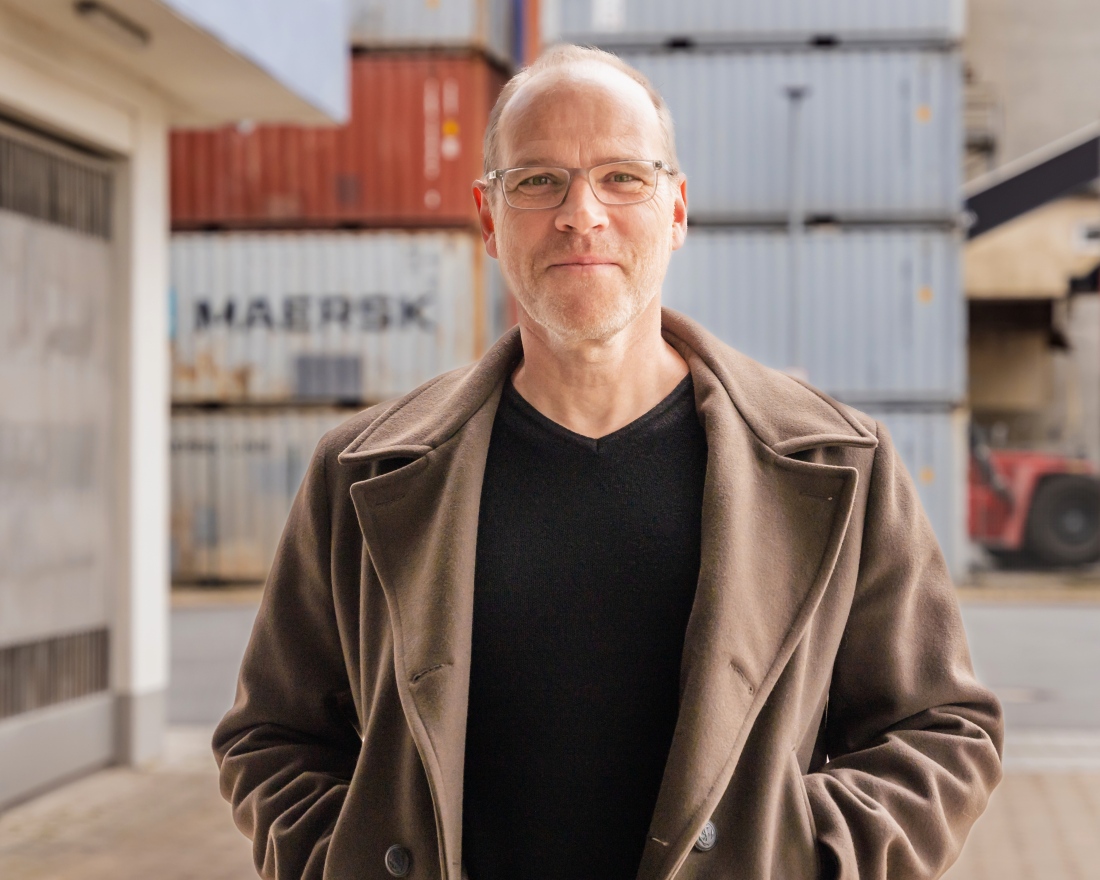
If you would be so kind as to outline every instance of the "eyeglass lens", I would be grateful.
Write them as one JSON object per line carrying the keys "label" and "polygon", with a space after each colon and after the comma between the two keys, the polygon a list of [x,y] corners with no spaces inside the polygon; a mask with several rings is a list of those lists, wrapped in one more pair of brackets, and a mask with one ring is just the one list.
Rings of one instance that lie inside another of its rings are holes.
{"label": "eyeglass lens", "polygon": [[[588,173],[588,178],[597,199],[606,204],[618,205],[637,203],[651,198],[656,189],[658,172],[652,161],[621,161],[593,167]],[[564,201],[571,179],[569,169],[541,166],[510,169],[504,173],[502,181],[505,198],[511,207],[532,209],[556,207]]]}

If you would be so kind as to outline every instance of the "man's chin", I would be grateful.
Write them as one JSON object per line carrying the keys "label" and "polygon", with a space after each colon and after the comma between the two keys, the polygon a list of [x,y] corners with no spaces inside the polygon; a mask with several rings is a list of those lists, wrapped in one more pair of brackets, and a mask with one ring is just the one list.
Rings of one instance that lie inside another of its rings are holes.
{"label": "man's chin", "polygon": [[570,344],[589,342],[603,343],[609,341],[628,327],[642,311],[633,303],[624,303],[622,307],[602,310],[527,309],[531,319],[559,342]]}

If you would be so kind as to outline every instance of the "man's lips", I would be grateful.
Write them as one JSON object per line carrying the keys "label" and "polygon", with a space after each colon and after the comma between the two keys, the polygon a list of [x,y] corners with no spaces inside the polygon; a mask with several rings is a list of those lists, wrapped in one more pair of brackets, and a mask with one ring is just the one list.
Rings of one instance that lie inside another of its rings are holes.
{"label": "man's lips", "polygon": [[551,268],[554,267],[582,267],[606,265],[618,265],[614,261],[606,258],[593,256],[579,256],[563,260],[559,260],[549,264]]}

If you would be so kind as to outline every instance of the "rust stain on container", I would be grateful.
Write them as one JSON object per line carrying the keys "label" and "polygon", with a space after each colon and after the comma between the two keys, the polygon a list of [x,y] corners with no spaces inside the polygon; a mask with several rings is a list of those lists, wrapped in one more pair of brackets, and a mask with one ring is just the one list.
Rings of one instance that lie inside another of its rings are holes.
{"label": "rust stain on container", "polygon": [[173,132],[171,138],[172,224],[176,230],[359,226],[461,226],[477,222],[470,184],[481,175],[482,139],[488,115],[507,76],[479,54],[456,52],[378,53],[359,54],[350,59],[351,122],[342,127],[308,128],[293,126],[225,127],[214,130]]}

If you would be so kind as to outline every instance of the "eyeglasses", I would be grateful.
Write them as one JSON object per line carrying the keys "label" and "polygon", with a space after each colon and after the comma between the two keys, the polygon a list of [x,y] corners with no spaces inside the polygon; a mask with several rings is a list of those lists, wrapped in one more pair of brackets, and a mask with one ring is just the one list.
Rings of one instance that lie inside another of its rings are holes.
{"label": "eyeglasses", "polygon": [[597,200],[608,205],[629,205],[647,201],[654,196],[661,170],[673,176],[675,172],[662,160],[623,160],[584,168],[566,168],[547,166],[529,166],[495,170],[486,175],[486,181],[500,180],[506,204],[516,209],[531,210],[556,208],[564,202],[574,178],[578,174],[584,174]]}

